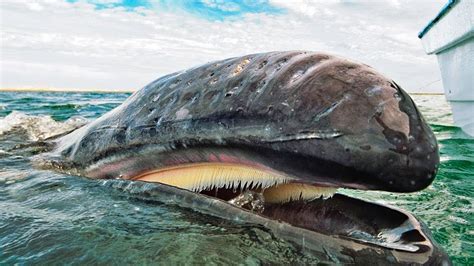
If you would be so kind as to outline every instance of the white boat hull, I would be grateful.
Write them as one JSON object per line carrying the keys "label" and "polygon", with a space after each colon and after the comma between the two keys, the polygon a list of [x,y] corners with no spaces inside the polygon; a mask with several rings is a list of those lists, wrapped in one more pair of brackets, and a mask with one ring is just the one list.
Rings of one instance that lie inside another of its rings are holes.
{"label": "white boat hull", "polygon": [[455,125],[460,127],[469,135],[474,136],[474,1],[470,0],[463,0],[461,1],[451,1],[440,14],[428,26],[420,35],[425,51],[429,54],[436,54],[440,68],[446,98],[450,103],[452,108],[454,121]]}

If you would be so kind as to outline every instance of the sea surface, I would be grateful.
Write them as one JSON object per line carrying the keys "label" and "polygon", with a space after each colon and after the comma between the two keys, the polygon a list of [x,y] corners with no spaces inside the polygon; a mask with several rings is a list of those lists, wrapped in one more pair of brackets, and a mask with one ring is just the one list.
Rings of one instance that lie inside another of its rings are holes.
{"label": "sea surface", "polygon": [[[0,92],[0,265],[23,264],[150,264],[158,262],[165,264],[241,264],[252,265],[273,263],[286,264],[304,264],[317,262],[317,258],[301,252],[290,243],[277,238],[269,231],[257,225],[231,222],[169,203],[158,195],[147,198],[139,197],[131,191],[116,189],[111,183],[35,169],[30,162],[31,156],[40,151],[31,144],[57,134],[71,130],[98,117],[123,102],[130,95],[126,93],[96,93]],[[453,125],[451,111],[442,95],[414,95],[414,99],[435,133],[440,144],[441,166],[435,182],[424,191],[408,194],[340,190],[341,193],[401,207],[413,213],[428,225],[437,241],[445,248],[455,265],[474,265],[474,141]]]}

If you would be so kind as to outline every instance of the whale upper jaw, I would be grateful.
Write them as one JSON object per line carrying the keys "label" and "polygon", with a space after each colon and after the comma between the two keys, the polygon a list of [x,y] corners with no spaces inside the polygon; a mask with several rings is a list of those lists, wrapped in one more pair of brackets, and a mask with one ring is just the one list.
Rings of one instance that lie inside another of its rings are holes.
{"label": "whale upper jaw", "polygon": [[[171,74],[158,79],[135,93],[120,106],[89,124],[59,139],[55,148],[60,166],[85,176],[114,178],[118,176],[129,177],[137,171],[147,171],[170,165],[167,155],[179,151],[175,158],[177,162],[208,162],[209,158],[192,159],[185,156],[188,148],[224,149],[247,153],[236,157],[258,162],[271,168],[298,177],[300,182],[333,186],[399,192],[411,192],[423,189],[429,185],[435,177],[439,163],[438,147],[435,136],[412,100],[397,84],[366,65],[328,54],[302,51],[289,51],[249,55],[209,63],[202,66]],[[132,170],[117,171],[106,162],[127,157],[125,164],[131,164]],[[140,158],[139,152],[148,156],[147,148],[152,150],[156,162],[148,162],[148,158]],[[196,156],[209,156],[214,153],[204,151]],[[97,165],[108,166],[103,169],[94,169]],[[161,149],[163,156],[156,152]]]}

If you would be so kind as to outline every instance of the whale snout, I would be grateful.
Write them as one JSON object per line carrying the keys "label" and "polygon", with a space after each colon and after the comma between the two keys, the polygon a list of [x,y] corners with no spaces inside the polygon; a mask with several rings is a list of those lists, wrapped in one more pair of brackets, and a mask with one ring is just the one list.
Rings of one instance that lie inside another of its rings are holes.
{"label": "whale snout", "polygon": [[[333,104],[326,108],[322,116],[320,109],[314,108],[316,115],[308,115],[319,118],[318,123],[315,128],[325,125],[339,133],[330,138],[296,141],[288,145],[287,150],[296,150],[312,159],[307,164],[298,166],[296,172],[306,168],[309,174],[304,173],[300,175],[311,175],[315,178],[307,182],[319,182],[322,177],[338,186],[360,189],[380,190],[394,192],[410,192],[422,190],[431,184],[436,175],[439,163],[438,145],[435,136],[409,95],[393,81],[373,79],[371,75],[364,75],[354,82],[358,84],[357,89],[344,90],[344,97],[337,95],[331,100]],[[308,96],[306,100],[311,101]]]}
{"label": "whale snout", "polygon": [[378,149],[372,155],[370,159],[364,157],[364,159],[372,162],[373,167],[369,167],[369,171],[376,180],[371,184],[377,184],[374,189],[395,192],[412,192],[422,190],[431,184],[435,177],[439,166],[439,157],[437,141],[432,131],[413,101],[398,85],[392,82],[391,87],[396,90],[396,95],[398,100],[398,104],[384,110],[384,113],[374,117],[374,124],[382,129],[376,133],[363,139],[372,141]]}
{"label": "whale snout", "polygon": [[417,142],[412,145],[413,150],[409,151],[406,155],[402,155],[394,156],[390,153],[387,157],[385,165],[381,165],[380,169],[374,169],[377,178],[381,187],[376,189],[394,192],[412,192],[422,190],[431,184],[435,177],[439,166],[439,156],[437,146],[433,147],[430,143]]}
{"label": "whale snout", "polygon": [[439,166],[439,155],[437,141],[431,129],[409,96],[395,84],[401,97],[399,105],[400,110],[407,114],[408,120],[407,126],[409,130],[407,136],[401,136],[387,130],[382,131],[386,138],[394,147],[389,150],[398,156],[393,156],[388,159],[386,166],[381,169],[379,176],[388,182],[386,190],[397,192],[410,192],[422,190],[431,184],[435,177]]}

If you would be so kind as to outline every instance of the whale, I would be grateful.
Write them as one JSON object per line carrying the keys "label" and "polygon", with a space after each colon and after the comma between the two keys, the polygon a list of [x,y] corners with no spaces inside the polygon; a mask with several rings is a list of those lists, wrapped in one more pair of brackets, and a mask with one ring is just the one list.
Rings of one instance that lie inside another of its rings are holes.
{"label": "whale", "polygon": [[382,264],[450,264],[448,256],[433,238],[427,226],[412,214],[396,207],[344,195],[337,189],[371,190],[406,193],[422,190],[433,182],[439,166],[439,152],[436,138],[410,96],[396,83],[367,65],[327,53],[306,51],[279,51],[241,56],[208,63],[161,77],[134,93],[123,103],[108,113],[68,134],[50,140],[50,150],[35,157],[35,164],[42,168],[94,179],[111,180],[116,188],[124,189],[132,183],[148,194],[154,193],[186,207],[227,219],[262,225],[281,238],[329,263]]}

